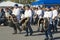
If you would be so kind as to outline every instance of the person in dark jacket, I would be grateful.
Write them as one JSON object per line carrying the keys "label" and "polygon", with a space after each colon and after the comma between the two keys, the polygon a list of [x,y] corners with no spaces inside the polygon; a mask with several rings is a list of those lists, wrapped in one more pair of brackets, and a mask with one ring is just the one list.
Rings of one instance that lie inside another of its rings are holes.
{"label": "person in dark jacket", "polygon": [[3,22],[4,26],[6,21],[5,18],[5,13],[3,9],[1,7],[0,10],[0,26]]}

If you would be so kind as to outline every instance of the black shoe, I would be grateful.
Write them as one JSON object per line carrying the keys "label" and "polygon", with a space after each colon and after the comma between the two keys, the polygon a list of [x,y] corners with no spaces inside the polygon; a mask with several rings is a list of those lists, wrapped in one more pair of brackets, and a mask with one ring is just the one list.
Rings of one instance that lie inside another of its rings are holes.
{"label": "black shoe", "polygon": [[27,36],[29,35],[24,35]]}
{"label": "black shoe", "polygon": [[40,32],[40,30],[37,30],[37,32]]}
{"label": "black shoe", "polygon": [[22,30],[18,33],[21,34]]}
{"label": "black shoe", "polygon": [[31,37],[33,33],[31,33],[30,35]]}
{"label": "black shoe", "polygon": [[52,38],[54,37],[50,38],[50,40],[55,40]]}
{"label": "black shoe", "polygon": [[21,32],[18,33],[21,34]]}
{"label": "black shoe", "polygon": [[32,36],[32,34],[29,35]]}
{"label": "black shoe", "polygon": [[45,38],[44,40],[49,40],[49,38]]}
{"label": "black shoe", "polygon": [[40,32],[44,32],[42,29]]}
{"label": "black shoe", "polygon": [[56,32],[58,32],[57,29]]}
{"label": "black shoe", "polygon": [[12,34],[16,34],[18,33],[14,33]]}
{"label": "black shoe", "polygon": [[31,37],[33,33],[33,30],[30,34]]}

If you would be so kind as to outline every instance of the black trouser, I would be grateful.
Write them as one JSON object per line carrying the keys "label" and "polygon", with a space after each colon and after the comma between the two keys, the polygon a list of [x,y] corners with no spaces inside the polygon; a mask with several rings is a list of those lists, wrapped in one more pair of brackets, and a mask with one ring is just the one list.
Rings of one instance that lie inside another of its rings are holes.
{"label": "black trouser", "polygon": [[38,31],[44,31],[43,22],[41,22],[45,20],[42,18],[38,20]]}
{"label": "black trouser", "polygon": [[17,28],[21,33],[21,30],[18,23],[13,25],[15,26],[12,28],[14,28],[14,32],[17,33]]}
{"label": "black trouser", "polygon": [[38,15],[37,17],[33,19],[34,23],[34,25],[38,23],[38,18],[39,20]]}
{"label": "black trouser", "polygon": [[29,20],[26,26],[26,30],[27,36],[29,32],[27,31],[30,31],[30,35],[31,35],[33,31],[30,24],[30,20]]}
{"label": "black trouser", "polygon": [[[52,24],[49,24],[48,28],[45,30],[45,34],[46,38],[50,38],[49,37],[52,38],[53,37],[52,34],[51,29],[52,31]],[[49,35],[50,36],[48,36],[48,35]]]}
{"label": "black trouser", "polygon": [[53,23],[53,31],[57,31],[57,20],[54,20]]}
{"label": "black trouser", "polygon": [[6,23],[6,19],[4,18],[0,18],[0,24],[4,23],[5,24]]}

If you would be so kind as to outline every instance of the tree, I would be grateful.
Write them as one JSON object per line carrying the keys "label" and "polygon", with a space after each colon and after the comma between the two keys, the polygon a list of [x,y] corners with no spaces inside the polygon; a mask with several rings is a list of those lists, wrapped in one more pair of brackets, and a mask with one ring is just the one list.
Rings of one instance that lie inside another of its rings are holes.
{"label": "tree", "polygon": [[[19,3],[26,4],[31,4],[29,3],[33,2],[37,0],[10,0],[10,1]],[[9,0],[4,0],[7,1]]]}
{"label": "tree", "polygon": [[30,4],[32,2],[37,1],[35,0],[23,0],[22,3],[25,4]]}
{"label": "tree", "polygon": [[19,0],[15,0],[16,3],[19,3]]}

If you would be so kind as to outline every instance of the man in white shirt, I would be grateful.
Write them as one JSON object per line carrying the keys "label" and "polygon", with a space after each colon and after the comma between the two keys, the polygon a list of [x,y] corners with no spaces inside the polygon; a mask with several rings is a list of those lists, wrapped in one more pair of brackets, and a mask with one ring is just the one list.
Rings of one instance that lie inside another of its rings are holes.
{"label": "man in white shirt", "polygon": [[46,19],[50,20],[49,23],[52,24],[52,20],[51,20],[53,16],[53,13],[50,9],[46,8],[47,11],[44,12],[44,18],[48,18]]}
{"label": "man in white shirt", "polygon": [[42,26],[40,25],[41,23],[40,22],[42,21],[40,21],[42,17],[43,12],[41,7],[39,5],[37,12],[36,13],[38,16],[38,30],[36,31],[40,32],[38,31],[42,31]]}
{"label": "man in white shirt", "polygon": [[53,14],[53,18],[52,16],[53,22],[53,31],[57,31],[57,23],[58,19],[57,21],[58,12],[56,8],[52,7],[51,7]]}
{"label": "man in white shirt", "polygon": [[50,18],[54,15],[52,15],[52,11],[48,11],[51,9],[46,8],[47,11],[44,11],[44,18]]}
{"label": "man in white shirt", "polygon": [[38,8],[35,8],[34,10],[33,21],[34,25],[38,23],[38,15],[37,14]]}
{"label": "man in white shirt", "polygon": [[25,10],[25,17],[31,17],[32,16],[32,12],[29,8],[28,10]]}
{"label": "man in white shirt", "polygon": [[17,4],[15,4],[14,7],[12,14],[14,14],[17,18],[19,22],[20,19],[20,9],[19,9]]}
{"label": "man in white shirt", "polygon": [[41,17],[42,19],[42,8],[38,7],[37,13],[36,13],[40,19]]}
{"label": "man in white shirt", "polygon": [[[26,25],[26,32],[27,34],[24,36],[28,36],[28,30],[30,31],[30,36],[31,36],[33,31],[32,30],[30,22],[31,19],[30,19],[32,15],[32,10],[31,10],[29,5],[28,4],[25,8],[25,13],[24,14],[26,19],[27,17],[28,23]],[[26,22],[26,21],[25,20],[25,22]]]}
{"label": "man in white shirt", "polygon": [[[12,15],[14,18],[13,18],[13,21],[14,21],[14,27],[13,28],[14,28],[14,33],[13,34],[17,34],[17,28],[20,32],[21,33],[21,29],[19,25],[19,20],[20,20],[20,11],[18,7],[18,4],[16,4],[14,6],[13,12]],[[16,20],[14,21],[14,20]],[[16,17],[15,17],[16,16]],[[16,21],[16,22],[15,22]]]}
{"label": "man in white shirt", "polygon": [[[46,36],[45,40],[49,40],[50,37],[50,40],[53,40],[52,31],[51,33],[52,27],[52,18],[53,14],[51,10],[49,9],[51,8],[46,8],[46,11],[44,13],[44,18],[47,18],[48,19],[47,23],[48,22],[47,26],[48,25],[46,29],[45,30],[45,36]],[[49,35],[49,36],[48,37],[48,35]]]}

